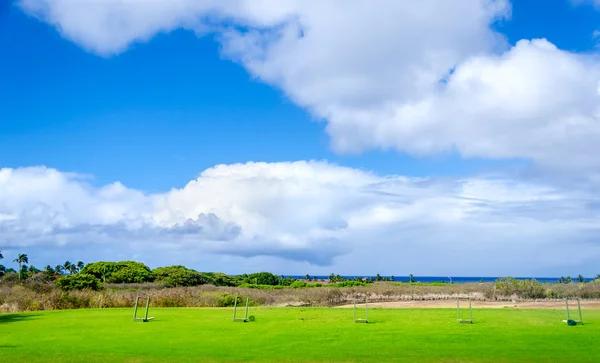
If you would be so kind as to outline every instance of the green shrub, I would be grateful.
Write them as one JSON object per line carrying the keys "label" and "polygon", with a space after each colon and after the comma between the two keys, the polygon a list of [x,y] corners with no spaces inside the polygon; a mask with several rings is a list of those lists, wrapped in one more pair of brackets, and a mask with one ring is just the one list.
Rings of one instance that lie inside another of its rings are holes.
{"label": "green shrub", "polygon": [[[217,306],[220,307],[233,307],[235,303],[235,301],[236,295],[231,294],[227,293],[222,293],[217,301]],[[238,299],[238,307],[242,306],[245,307],[246,298],[240,297]],[[249,298],[248,302],[249,306],[254,306],[258,305],[255,301]]]}
{"label": "green shrub", "polygon": [[445,286],[449,285],[449,283],[442,281],[438,282],[393,282],[390,284],[397,286]]}
{"label": "green shrub", "polygon": [[238,287],[243,288],[247,288],[254,289],[269,290],[282,289],[285,287],[278,285],[270,285],[252,284],[243,284]]}
{"label": "green shrub", "polygon": [[133,261],[107,262],[102,261],[88,264],[82,269],[81,273],[88,273],[105,282],[114,283],[132,283],[153,282],[154,276],[149,267],[142,263]]}
{"label": "green shrub", "polygon": [[90,274],[84,273],[79,273],[77,274],[64,276],[58,279],[56,283],[57,287],[64,291],[89,289],[92,290],[99,290],[102,288],[102,284],[100,280],[94,276]]}
{"label": "green shrub", "polygon": [[247,276],[246,283],[252,284],[263,285],[279,285],[279,280],[278,276],[273,274],[269,272],[259,272],[257,273],[253,273]]}
{"label": "green shrub", "polygon": [[283,277],[279,280],[278,284],[282,286],[290,286],[296,282],[298,282],[298,280],[294,278],[288,277]]}
{"label": "green shrub", "polygon": [[232,276],[221,273],[204,272],[203,274],[210,278],[215,286],[228,286],[233,287],[238,286],[243,283],[240,277],[236,276]]}
{"label": "green shrub", "polygon": [[498,295],[509,297],[508,296],[516,295],[521,298],[526,298],[530,299],[543,298],[547,296],[547,292],[541,283],[534,279],[528,280],[518,280],[512,277],[501,277],[494,283],[494,287]]}
{"label": "green shrub", "polygon": [[364,286],[368,286],[368,283],[355,281],[344,281],[337,283],[328,285],[328,286],[335,287],[349,287]]}
{"label": "green shrub", "polygon": [[289,286],[292,288],[304,288],[308,286],[307,282],[303,281],[295,281]]}
{"label": "green shrub", "polygon": [[156,282],[164,282],[171,286],[195,286],[212,283],[213,281],[210,277],[204,274],[177,264],[176,266],[172,266],[156,268],[152,272]]}

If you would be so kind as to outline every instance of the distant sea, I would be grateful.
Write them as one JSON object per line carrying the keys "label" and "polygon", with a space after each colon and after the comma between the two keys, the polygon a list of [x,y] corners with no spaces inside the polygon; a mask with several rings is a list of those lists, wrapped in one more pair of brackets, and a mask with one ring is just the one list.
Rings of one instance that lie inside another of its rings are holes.
{"label": "distant sea", "polygon": [[[424,282],[469,283],[475,283],[483,281],[486,282],[495,282],[499,277],[468,277],[452,276],[448,277],[436,276],[413,276],[414,282]],[[544,283],[557,283],[559,279],[558,277],[514,277],[517,279],[529,279],[534,278],[538,281]],[[409,276],[394,276],[394,281],[399,282],[409,282]],[[284,275],[282,276],[302,279],[306,276],[290,275]],[[343,276],[344,278],[369,277],[375,277],[373,276],[364,275],[360,276]],[[329,276],[316,275],[317,279],[322,280],[327,280]],[[585,280],[593,280],[590,278],[585,278]],[[576,276],[571,278],[576,281]],[[311,279],[316,276],[310,275]],[[391,276],[382,276],[383,277],[389,278]]]}

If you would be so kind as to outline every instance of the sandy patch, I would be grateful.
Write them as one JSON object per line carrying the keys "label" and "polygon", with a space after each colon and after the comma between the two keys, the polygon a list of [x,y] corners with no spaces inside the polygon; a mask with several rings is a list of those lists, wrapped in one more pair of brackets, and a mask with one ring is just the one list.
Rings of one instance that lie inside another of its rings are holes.
{"label": "sandy patch", "polygon": [[[472,301],[472,308],[512,308],[535,309],[565,309],[565,301],[545,301],[537,302],[533,301],[517,302],[503,301],[505,302],[487,301]],[[385,302],[377,302],[369,303],[369,308],[456,308],[456,300],[432,300],[428,301],[407,301]],[[581,309],[600,309],[600,301],[581,301]],[[354,304],[343,305],[337,307],[344,308],[352,308]],[[569,302],[570,308],[576,308],[576,302]],[[467,307],[469,303],[461,301],[461,307]],[[366,304],[357,304],[357,307],[364,307]]]}

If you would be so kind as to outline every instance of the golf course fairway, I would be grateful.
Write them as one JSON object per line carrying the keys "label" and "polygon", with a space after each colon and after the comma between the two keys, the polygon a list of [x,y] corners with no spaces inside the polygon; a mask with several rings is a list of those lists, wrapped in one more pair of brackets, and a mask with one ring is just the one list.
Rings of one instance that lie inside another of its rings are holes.
{"label": "golf course fairway", "polygon": [[600,358],[600,310],[583,310],[584,325],[568,326],[561,321],[565,318],[564,310],[536,309],[473,309],[473,324],[457,324],[456,309],[369,309],[369,324],[354,324],[352,309],[328,308],[250,308],[257,321],[244,323],[232,322],[232,308],[150,308],[150,315],[156,318],[149,322],[132,322],[133,309],[100,309],[49,311],[0,314],[0,362],[278,362],[580,362],[598,362]]}

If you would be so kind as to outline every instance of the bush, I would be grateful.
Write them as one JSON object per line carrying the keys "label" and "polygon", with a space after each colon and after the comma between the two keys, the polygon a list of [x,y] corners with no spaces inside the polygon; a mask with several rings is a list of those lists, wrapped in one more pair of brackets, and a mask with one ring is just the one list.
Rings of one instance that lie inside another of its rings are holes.
{"label": "bush", "polygon": [[364,286],[368,286],[368,283],[355,281],[344,281],[342,282],[337,283],[333,284],[331,284],[328,286],[335,287],[349,287]]}
{"label": "bush", "polygon": [[82,289],[98,290],[102,289],[102,284],[100,280],[94,276],[90,274],[82,273],[77,274],[64,276],[57,280],[56,284],[60,289],[65,291],[74,290],[84,290]]}
{"label": "bush", "polygon": [[164,282],[171,286],[196,286],[205,284],[209,284],[213,282],[209,276],[183,266],[179,265],[175,266],[171,266],[157,268],[152,271],[156,282]]}
{"label": "bush", "polygon": [[227,286],[234,287],[240,285],[242,282],[240,278],[236,276],[230,276],[223,273],[219,273],[205,272],[203,274],[212,280],[212,284],[216,286]]}
{"label": "bush", "polygon": [[[227,293],[222,293],[217,301],[216,305],[219,307],[234,307],[236,295],[231,294]],[[238,304],[237,302],[238,307],[245,307],[246,298],[244,297],[238,297]],[[257,304],[253,299],[249,298],[248,303],[249,306],[256,306]]]}
{"label": "bush", "polygon": [[258,289],[265,290],[271,290],[282,289],[285,287],[278,285],[270,285],[252,284],[243,284],[238,287],[243,288]]}
{"label": "bush", "polygon": [[100,262],[90,263],[82,269],[81,273],[88,273],[105,282],[114,283],[134,283],[153,282],[154,276],[149,267],[148,267],[142,263],[133,261],[108,262],[104,262]]}
{"label": "bush", "polygon": [[542,298],[546,297],[547,293],[541,283],[534,279],[528,280],[518,280],[512,277],[504,277],[498,279],[494,284],[494,286],[496,293],[502,296],[508,297],[515,295],[521,298],[534,299]]}
{"label": "bush", "polygon": [[289,277],[282,277],[278,282],[279,285],[284,286],[290,286],[299,280]]}
{"label": "bush", "polygon": [[303,281],[295,281],[289,286],[292,288],[304,288],[308,286],[307,282]]}
{"label": "bush", "polygon": [[247,276],[246,283],[252,284],[263,285],[279,285],[279,280],[278,276],[273,274],[269,272],[259,272],[257,273],[253,273]]}

